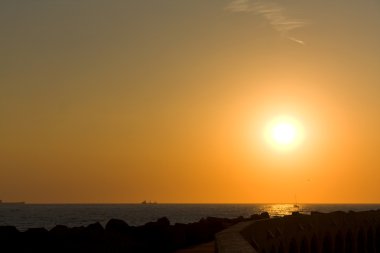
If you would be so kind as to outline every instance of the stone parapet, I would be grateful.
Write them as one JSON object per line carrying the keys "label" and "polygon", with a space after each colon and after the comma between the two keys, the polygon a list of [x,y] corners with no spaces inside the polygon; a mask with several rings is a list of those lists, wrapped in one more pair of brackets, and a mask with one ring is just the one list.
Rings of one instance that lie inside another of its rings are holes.
{"label": "stone parapet", "polygon": [[335,212],[326,214],[322,213],[313,212],[309,215],[293,213],[293,215],[276,218],[240,223],[228,229],[216,234],[216,246],[218,253],[334,253],[380,253],[380,211],[366,211],[364,212]]}

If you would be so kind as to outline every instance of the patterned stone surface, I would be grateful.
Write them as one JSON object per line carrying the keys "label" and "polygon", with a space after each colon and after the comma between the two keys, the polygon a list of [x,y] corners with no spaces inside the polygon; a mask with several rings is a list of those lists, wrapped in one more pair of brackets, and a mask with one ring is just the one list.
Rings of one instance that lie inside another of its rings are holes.
{"label": "patterned stone surface", "polygon": [[313,212],[311,215],[303,215],[298,213],[280,218],[276,218],[240,223],[228,229],[221,232],[216,235],[216,247],[219,253],[328,253],[380,253],[380,211],[367,211],[363,212],[335,212],[326,214]]}

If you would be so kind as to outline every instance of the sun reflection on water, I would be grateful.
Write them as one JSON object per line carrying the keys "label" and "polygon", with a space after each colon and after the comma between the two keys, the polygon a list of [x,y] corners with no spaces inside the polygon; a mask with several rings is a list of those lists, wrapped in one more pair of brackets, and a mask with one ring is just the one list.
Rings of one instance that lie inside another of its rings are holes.
{"label": "sun reflection on water", "polygon": [[302,206],[303,205],[296,206],[293,204],[268,204],[262,206],[263,210],[261,211],[267,211],[271,217],[276,216],[281,216],[293,214],[291,213],[296,211],[301,212],[303,211]]}

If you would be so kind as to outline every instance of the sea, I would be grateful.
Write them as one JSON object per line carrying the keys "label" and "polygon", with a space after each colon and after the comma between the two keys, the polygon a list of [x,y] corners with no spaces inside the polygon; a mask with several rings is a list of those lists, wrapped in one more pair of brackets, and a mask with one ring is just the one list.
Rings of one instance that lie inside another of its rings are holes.
{"label": "sea", "polygon": [[272,216],[281,216],[288,215],[295,211],[299,211],[306,214],[315,211],[322,212],[345,211],[357,211],[376,210],[380,209],[380,204],[299,204],[296,206],[293,204],[36,204],[8,205],[0,204],[0,226],[10,225],[15,227],[21,231],[25,231],[29,228],[38,228],[42,227],[50,229],[57,225],[64,225],[72,227],[86,226],[93,223],[99,222],[104,226],[111,218],[122,219],[132,226],[138,226],[158,219],[162,217],[166,217],[170,220],[171,224],[180,223],[189,223],[198,221],[203,218],[209,217],[235,218],[240,216],[247,217],[253,214],[259,214],[263,212],[267,212]]}

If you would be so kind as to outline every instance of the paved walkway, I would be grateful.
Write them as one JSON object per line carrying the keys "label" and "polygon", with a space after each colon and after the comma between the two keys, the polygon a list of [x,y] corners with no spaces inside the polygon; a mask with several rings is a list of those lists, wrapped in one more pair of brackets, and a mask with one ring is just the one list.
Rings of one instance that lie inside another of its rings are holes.
{"label": "paved walkway", "polygon": [[178,253],[215,253],[215,241],[214,241],[207,243],[198,245],[190,248],[184,249],[182,249],[175,252]]}

